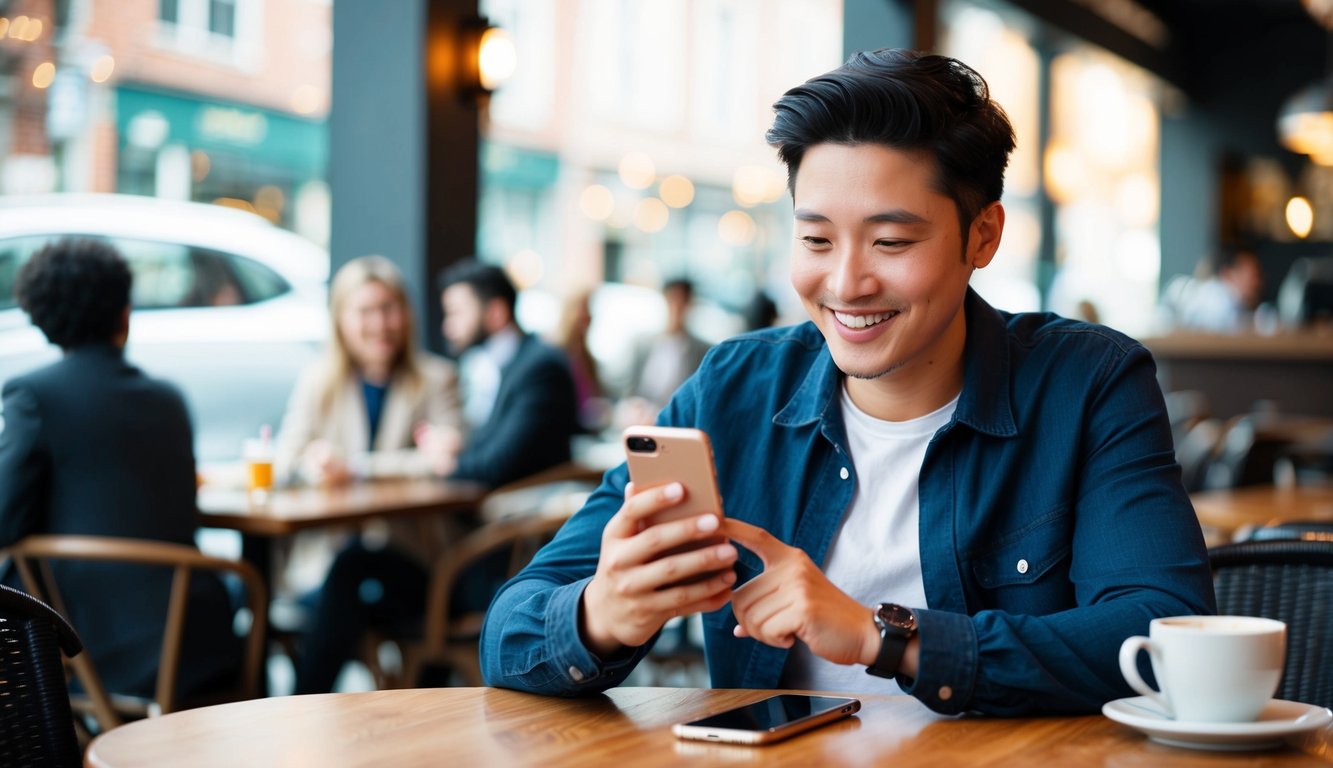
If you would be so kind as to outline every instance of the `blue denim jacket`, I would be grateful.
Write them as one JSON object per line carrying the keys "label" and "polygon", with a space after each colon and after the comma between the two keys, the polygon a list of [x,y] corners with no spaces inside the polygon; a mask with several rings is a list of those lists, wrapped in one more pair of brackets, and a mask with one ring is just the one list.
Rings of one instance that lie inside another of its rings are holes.
{"label": "blue denim jacket", "polygon": [[[927,606],[916,606],[920,635],[919,676],[898,678],[905,691],[941,713],[980,711],[994,714],[1083,713],[1130,692],[1118,669],[1118,649],[1127,636],[1146,633],[1152,617],[1215,612],[1213,589],[1199,524],[1183,488],[1152,358],[1140,344],[1112,330],[1048,315],[1000,313],[969,291],[963,388],[953,419],[931,439],[920,473],[920,547]],[[853,496],[856,473],[876,470],[849,462],[839,396],[843,378],[813,323],[744,335],[718,345],[663,412],[658,423],[701,428],[711,435],[726,515],[762,526],[821,564]],[[490,609],[481,640],[482,668],[488,684],[549,694],[574,695],[600,691],[621,683],[649,646],[606,661],[586,650],[578,630],[580,594],[596,569],[602,527],[621,505],[628,472],[623,465],[607,473],[600,488],[533,562],[503,588]],[[735,619],[729,605],[703,617],[706,655],[714,687],[777,688],[788,651],[732,636]],[[756,555],[742,548],[736,567],[741,584],[763,569]]]}

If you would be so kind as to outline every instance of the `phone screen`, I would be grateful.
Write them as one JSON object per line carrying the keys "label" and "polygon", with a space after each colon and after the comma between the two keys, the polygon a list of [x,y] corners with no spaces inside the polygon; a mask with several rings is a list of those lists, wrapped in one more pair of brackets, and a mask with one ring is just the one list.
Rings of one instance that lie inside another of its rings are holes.
{"label": "phone screen", "polygon": [[790,723],[849,706],[853,703],[854,699],[793,694],[783,694],[691,722],[686,725],[708,728],[718,728],[747,731],[767,731],[779,728]]}

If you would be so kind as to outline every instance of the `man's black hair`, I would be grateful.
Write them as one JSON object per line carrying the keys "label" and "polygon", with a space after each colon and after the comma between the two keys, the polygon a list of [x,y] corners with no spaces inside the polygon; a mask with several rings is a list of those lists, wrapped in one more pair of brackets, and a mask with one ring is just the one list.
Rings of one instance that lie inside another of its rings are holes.
{"label": "man's black hair", "polygon": [[683,291],[687,298],[692,298],[694,294],[694,284],[689,278],[683,277],[676,277],[664,282],[661,293],[666,294],[678,290]]}
{"label": "man's black hair", "polygon": [[446,268],[441,272],[438,282],[438,290],[442,292],[449,287],[458,284],[467,284],[484,304],[495,298],[502,299],[513,317],[517,298],[517,292],[511,280],[501,268],[472,259],[464,259]]}
{"label": "man's black hair", "polygon": [[1008,158],[1015,145],[1013,129],[1001,107],[991,100],[985,80],[968,66],[952,58],[898,49],[854,53],[843,66],[789,90],[774,104],[775,120],[766,137],[788,169],[788,187],[792,193],[805,150],[820,143],[852,145],[879,144],[899,151],[928,153],[935,165],[933,188],[955,202],[965,245],[972,221],[985,206],[1000,199]]}
{"label": "man's black hair", "polygon": [[14,286],[14,294],[19,305],[50,342],[66,349],[97,343],[110,343],[122,329],[122,314],[130,304],[132,277],[129,267],[116,249],[104,240],[88,238],[64,238],[48,244],[35,253],[19,271]]}

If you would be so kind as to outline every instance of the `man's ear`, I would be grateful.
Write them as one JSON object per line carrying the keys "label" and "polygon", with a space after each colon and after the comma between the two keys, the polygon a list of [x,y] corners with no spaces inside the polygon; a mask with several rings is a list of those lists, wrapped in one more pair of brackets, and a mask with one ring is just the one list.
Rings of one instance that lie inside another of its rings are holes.
{"label": "man's ear", "polygon": [[131,307],[127,305],[121,312],[118,323],[116,332],[113,337],[113,341],[118,347],[123,348],[127,342],[128,337]]}
{"label": "man's ear", "polygon": [[969,233],[966,262],[976,269],[984,268],[991,262],[999,246],[1005,221],[1005,212],[1001,203],[997,201],[984,208],[973,220]]}
{"label": "man's ear", "polygon": [[483,324],[488,334],[501,330],[513,320],[512,314],[507,303],[502,298],[492,298],[486,302],[483,312]]}

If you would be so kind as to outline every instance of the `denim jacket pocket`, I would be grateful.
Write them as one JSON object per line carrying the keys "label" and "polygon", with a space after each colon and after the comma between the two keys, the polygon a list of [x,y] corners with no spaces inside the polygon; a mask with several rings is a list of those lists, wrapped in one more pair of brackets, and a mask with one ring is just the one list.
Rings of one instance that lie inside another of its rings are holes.
{"label": "denim jacket pocket", "polygon": [[970,566],[978,584],[984,589],[1035,584],[1053,568],[1068,557],[1071,550],[1072,522],[1063,505],[1018,531],[1005,536],[996,545],[970,557]]}

